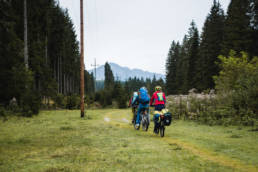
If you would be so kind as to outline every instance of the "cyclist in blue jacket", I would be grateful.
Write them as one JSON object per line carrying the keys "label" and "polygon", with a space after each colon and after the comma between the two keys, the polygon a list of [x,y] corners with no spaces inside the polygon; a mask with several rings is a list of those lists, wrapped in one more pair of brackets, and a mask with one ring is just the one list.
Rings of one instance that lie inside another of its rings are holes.
{"label": "cyclist in blue jacket", "polygon": [[136,100],[132,102],[132,105],[136,104],[134,103],[139,103],[137,114],[136,124],[135,127],[138,128],[139,128],[140,124],[140,113],[145,110],[147,109],[149,113],[149,107],[150,97],[146,88],[145,87],[141,87],[139,90],[138,95],[136,98]]}

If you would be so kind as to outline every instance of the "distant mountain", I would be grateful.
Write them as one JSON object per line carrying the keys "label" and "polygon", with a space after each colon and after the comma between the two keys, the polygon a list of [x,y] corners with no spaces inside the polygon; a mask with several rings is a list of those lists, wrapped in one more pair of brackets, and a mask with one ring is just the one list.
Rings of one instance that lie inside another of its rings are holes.
{"label": "distant mountain", "polygon": [[[141,70],[139,69],[130,69],[127,67],[123,67],[117,64],[113,63],[109,63],[113,72],[113,74],[116,80],[118,78],[119,80],[124,81],[128,79],[129,77],[134,78],[132,77],[142,78],[146,79],[147,78],[151,78],[151,80],[154,76],[155,74],[156,79],[160,79],[160,78],[164,79],[165,77],[164,75]],[[101,65],[96,69],[97,75],[96,79],[99,80],[103,80],[105,79],[104,72],[104,65]],[[88,71],[91,73],[92,71],[94,74],[94,69]]]}

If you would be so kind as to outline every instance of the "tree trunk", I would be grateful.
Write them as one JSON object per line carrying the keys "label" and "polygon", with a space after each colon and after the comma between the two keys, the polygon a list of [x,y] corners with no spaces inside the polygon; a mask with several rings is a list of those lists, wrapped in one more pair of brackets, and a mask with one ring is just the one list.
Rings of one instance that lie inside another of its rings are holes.
{"label": "tree trunk", "polygon": [[62,71],[63,73],[62,68],[62,57],[60,57],[60,93],[63,94],[63,74]]}
{"label": "tree trunk", "polygon": [[28,63],[29,65],[28,60],[28,42],[27,29],[28,31],[27,24],[27,0],[24,0],[24,59],[25,67],[27,68],[29,67]]}
{"label": "tree trunk", "polygon": [[48,61],[48,38],[46,34],[45,43],[45,63],[47,67]]}
{"label": "tree trunk", "polygon": [[60,70],[59,63],[60,63],[59,60],[60,62],[59,57],[58,55],[57,69],[57,77],[58,89],[58,93],[60,93]]}

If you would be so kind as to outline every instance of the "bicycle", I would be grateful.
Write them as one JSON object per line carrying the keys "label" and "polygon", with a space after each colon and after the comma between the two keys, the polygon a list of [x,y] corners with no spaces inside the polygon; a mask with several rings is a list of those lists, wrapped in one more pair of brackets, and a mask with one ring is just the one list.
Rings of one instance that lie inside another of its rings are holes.
{"label": "bicycle", "polygon": [[161,137],[164,137],[165,133],[165,129],[166,127],[164,126],[168,126],[170,125],[172,120],[172,116],[171,113],[168,113],[167,109],[165,109],[161,111],[155,111],[155,114],[159,114],[159,118],[156,128],[157,126],[155,134],[156,132],[156,134],[160,134]]}
{"label": "bicycle", "polygon": [[[149,111],[146,107],[146,109],[143,109],[140,113],[141,120],[142,130],[147,131],[148,131],[150,121],[149,123]],[[136,124],[135,126],[136,122],[136,118],[135,118],[134,123],[134,128],[137,130],[141,129],[140,128],[140,124],[137,128]],[[137,116],[137,110],[136,112],[135,116],[136,115],[135,117]]]}
{"label": "bicycle", "polygon": [[147,131],[148,131],[149,125],[149,116],[148,109],[145,109],[141,114],[142,119],[141,122],[142,126],[142,130]]}

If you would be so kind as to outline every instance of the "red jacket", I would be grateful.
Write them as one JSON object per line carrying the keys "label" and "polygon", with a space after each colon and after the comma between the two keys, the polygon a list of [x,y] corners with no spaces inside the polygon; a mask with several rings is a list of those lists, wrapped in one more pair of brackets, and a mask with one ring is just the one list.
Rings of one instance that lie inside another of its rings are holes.
{"label": "red jacket", "polygon": [[150,101],[150,105],[152,105],[154,101],[154,106],[155,105],[164,104],[166,103],[166,97],[164,93],[160,91],[156,91],[152,96]]}

